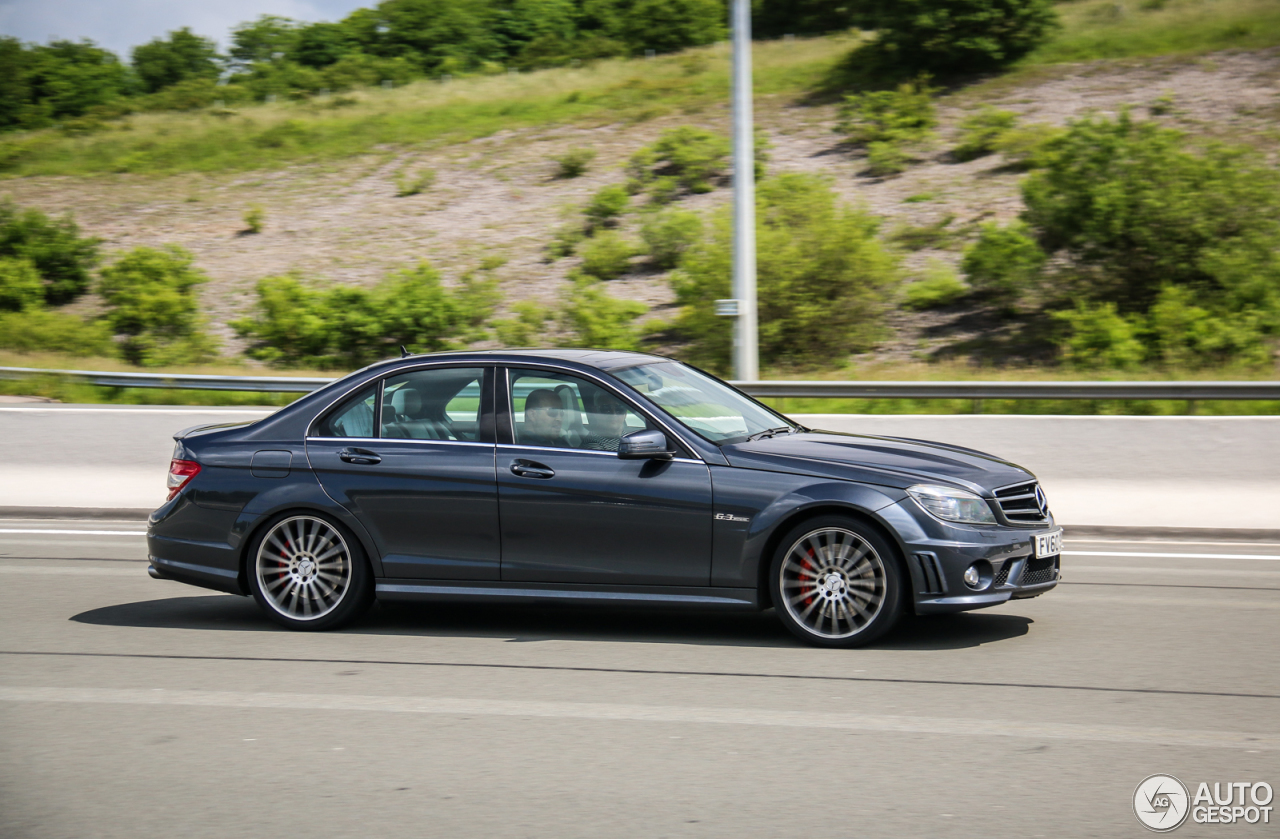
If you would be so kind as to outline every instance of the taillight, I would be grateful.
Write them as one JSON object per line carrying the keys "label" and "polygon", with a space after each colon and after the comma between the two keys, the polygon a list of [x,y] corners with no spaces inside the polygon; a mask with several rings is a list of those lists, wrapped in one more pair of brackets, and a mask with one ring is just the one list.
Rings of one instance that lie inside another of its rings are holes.
{"label": "taillight", "polygon": [[182,460],[174,458],[171,462],[167,483],[169,490],[167,501],[172,499],[201,471],[201,467],[196,461]]}

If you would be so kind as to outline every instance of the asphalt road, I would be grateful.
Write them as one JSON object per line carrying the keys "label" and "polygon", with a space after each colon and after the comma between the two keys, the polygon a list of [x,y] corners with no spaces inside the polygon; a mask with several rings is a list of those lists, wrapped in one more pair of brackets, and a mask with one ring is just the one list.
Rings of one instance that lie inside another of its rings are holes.
{"label": "asphalt road", "polygon": [[[1063,586],[1043,597],[973,614],[912,620],[872,650],[833,651],[804,648],[770,615],[459,607],[382,607],[348,631],[304,635],[275,628],[248,600],[146,578],[140,522],[0,520],[0,837],[564,837],[1141,836],[1130,802],[1137,783],[1152,773],[1170,773],[1189,783],[1280,781],[1280,542],[1068,539]],[[1270,826],[1184,824],[1178,835],[1276,835]]]}

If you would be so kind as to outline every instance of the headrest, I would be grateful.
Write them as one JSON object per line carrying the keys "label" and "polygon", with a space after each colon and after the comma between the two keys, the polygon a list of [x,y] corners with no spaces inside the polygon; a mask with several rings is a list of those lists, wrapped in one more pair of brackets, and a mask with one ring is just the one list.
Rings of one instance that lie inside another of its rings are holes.
{"label": "headrest", "polygon": [[416,417],[420,414],[422,407],[422,399],[420,393],[416,390],[407,387],[403,387],[393,393],[392,402],[395,412],[411,417]]}

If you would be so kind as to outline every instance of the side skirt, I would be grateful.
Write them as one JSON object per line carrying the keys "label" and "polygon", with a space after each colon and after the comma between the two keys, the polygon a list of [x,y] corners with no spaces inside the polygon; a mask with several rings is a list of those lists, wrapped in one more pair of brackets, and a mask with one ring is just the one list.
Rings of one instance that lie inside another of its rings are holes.
{"label": "side skirt", "polygon": [[758,593],[752,588],[587,586],[528,583],[495,583],[382,579],[376,582],[376,597],[383,601],[482,602],[517,602],[535,604],[619,604],[759,610]]}

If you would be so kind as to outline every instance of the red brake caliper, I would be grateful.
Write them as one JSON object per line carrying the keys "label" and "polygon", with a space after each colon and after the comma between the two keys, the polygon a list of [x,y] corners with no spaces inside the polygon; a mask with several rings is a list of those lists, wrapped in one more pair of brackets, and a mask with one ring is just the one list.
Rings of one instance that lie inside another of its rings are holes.
{"label": "red brake caliper", "polygon": [[[802,592],[807,595],[804,601],[806,607],[811,605],[813,601],[813,593],[816,589],[816,577],[814,565],[807,558],[801,560],[801,570],[799,577],[803,584],[806,581],[813,581],[807,586],[802,585]],[[809,548],[807,551],[808,558],[812,558],[814,555],[813,549]]]}

